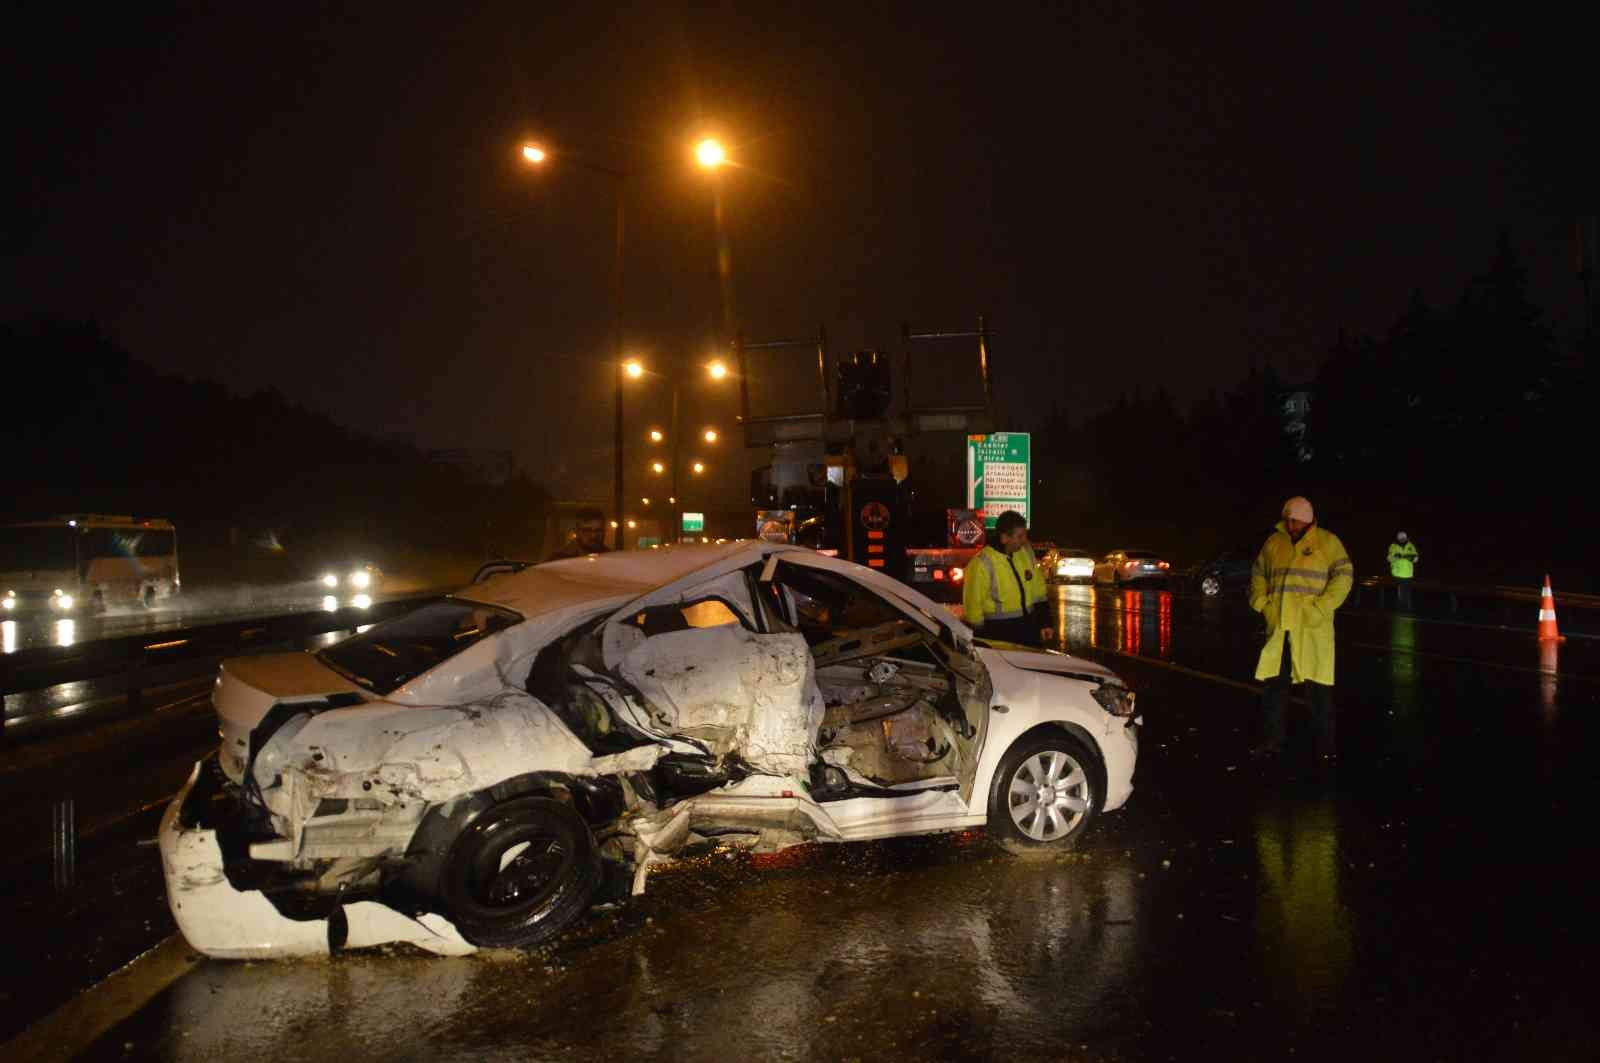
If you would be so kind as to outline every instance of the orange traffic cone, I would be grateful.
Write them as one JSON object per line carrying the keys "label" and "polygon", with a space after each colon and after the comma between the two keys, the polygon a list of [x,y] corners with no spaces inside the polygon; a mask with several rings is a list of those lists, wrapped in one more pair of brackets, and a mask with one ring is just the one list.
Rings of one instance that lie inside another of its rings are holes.
{"label": "orange traffic cone", "polygon": [[1538,631],[1538,639],[1543,640],[1563,641],[1563,637],[1559,635],[1554,601],[1550,581],[1547,574],[1543,587],[1539,612]]}

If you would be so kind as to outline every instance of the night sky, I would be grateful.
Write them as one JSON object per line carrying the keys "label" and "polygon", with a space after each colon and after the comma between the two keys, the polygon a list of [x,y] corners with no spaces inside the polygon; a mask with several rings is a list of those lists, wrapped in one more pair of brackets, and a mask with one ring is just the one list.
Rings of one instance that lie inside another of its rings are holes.
{"label": "night sky", "polygon": [[[1192,398],[1235,382],[1253,357],[1306,377],[1340,331],[1386,331],[1417,286],[1438,306],[1487,265],[1498,228],[1507,225],[1529,271],[1531,294],[1568,344],[1582,324],[1572,247],[1572,216],[1593,211],[1593,33],[1534,5],[1403,5],[1360,1],[1342,4],[779,5],[551,4],[409,4],[21,5],[4,34],[9,142],[0,319],[43,313],[94,318],[136,356],[182,375],[215,377],[240,392],[269,386],[364,431],[436,447],[503,447],[560,496],[609,496],[611,184],[567,162],[532,172],[517,156],[527,136],[609,167],[660,169],[630,184],[625,310],[628,347],[654,364],[704,362],[724,343],[729,320],[757,339],[829,330],[836,350],[897,346],[899,324],[969,329],[982,311],[995,321],[999,398],[1010,422],[1025,426],[1055,403],[1091,413],[1137,382]],[[755,392],[768,413],[812,394],[798,354],[793,385],[765,363]],[[732,424],[733,392],[694,385],[689,423]],[[691,166],[690,146],[708,132],[726,140],[737,164],[712,179]],[[714,182],[723,195],[732,284],[718,280]],[[629,393],[642,421],[662,415],[658,381]],[[712,458],[728,501],[741,495],[740,463]]]}

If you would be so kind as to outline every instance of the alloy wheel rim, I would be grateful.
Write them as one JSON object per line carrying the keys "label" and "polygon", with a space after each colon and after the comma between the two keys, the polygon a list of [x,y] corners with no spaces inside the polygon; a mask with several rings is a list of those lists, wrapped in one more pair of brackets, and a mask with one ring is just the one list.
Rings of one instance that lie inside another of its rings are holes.
{"label": "alloy wheel rim", "polygon": [[1050,842],[1067,836],[1088,813],[1092,796],[1089,779],[1081,764],[1071,754],[1057,750],[1044,750],[1029,757],[1013,772],[1008,789],[1008,804],[1013,823],[1022,834],[1033,841]]}

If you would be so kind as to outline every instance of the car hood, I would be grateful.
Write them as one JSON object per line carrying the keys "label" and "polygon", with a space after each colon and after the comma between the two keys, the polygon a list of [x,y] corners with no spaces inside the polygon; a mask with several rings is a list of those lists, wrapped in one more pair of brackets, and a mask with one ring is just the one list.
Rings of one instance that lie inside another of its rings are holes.
{"label": "car hood", "polygon": [[989,648],[984,650],[985,656],[996,656],[1013,667],[1027,671],[1055,674],[1097,683],[1109,682],[1120,685],[1122,681],[1117,675],[1097,662],[1067,654],[1025,649],[1010,650]]}

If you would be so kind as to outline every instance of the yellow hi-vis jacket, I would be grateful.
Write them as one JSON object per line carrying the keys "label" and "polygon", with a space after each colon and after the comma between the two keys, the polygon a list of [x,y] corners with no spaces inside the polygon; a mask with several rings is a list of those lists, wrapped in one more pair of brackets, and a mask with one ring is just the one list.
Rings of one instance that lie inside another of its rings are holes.
{"label": "yellow hi-vis jacket", "polygon": [[1415,562],[1419,559],[1416,546],[1408,540],[1405,544],[1391,543],[1388,549],[1387,558],[1390,568],[1391,576],[1396,579],[1413,579]]}
{"label": "yellow hi-vis jacket", "polygon": [[992,546],[985,546],[964,568],[963,606],[965,622],[976,631],[985,621],[1015,619],[1026,616],[1047,597],[1046,581],[1038,570],[1031,548],[1025,546],[1009,556]]}
{"label": "yellow hi-vis jacket", "polygon": [[1265,680],[1279,676],[1285,635],[1290,635],[1292,681],[1334,685],[1335,668],[1334,611],[1346,600],[1354,581],[1354,568],[1341,542],[1334,534],[1316,525],[1308,528],[1298,543],[1292,541],[1282,521],[1266,541],[1254,564],[1250,589],[1250,606],[1266,618],[1268,637],[1257,664],[1256,679]]}

